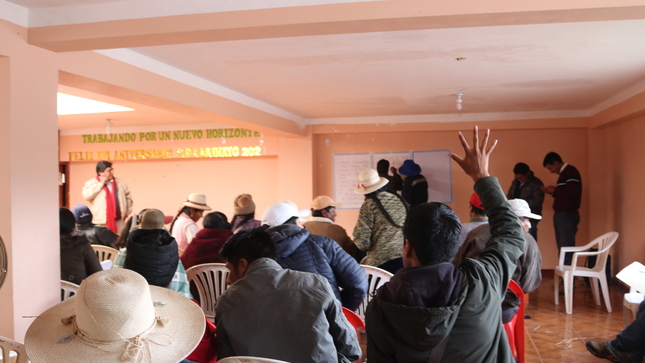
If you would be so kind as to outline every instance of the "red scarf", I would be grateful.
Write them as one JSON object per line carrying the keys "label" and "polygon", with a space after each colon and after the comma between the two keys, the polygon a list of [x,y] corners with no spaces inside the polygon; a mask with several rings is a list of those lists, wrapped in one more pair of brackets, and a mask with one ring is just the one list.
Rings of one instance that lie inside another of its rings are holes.
{"label": "red scarf", "polygon": [[[106,202],[107,206],[106,211],[106,226],[115,233],[118,234],[119,232],[116,225],[117,213],[117,209],[116,211],[117,204],[115,199],[117,194],[117,185],[115,180],[113,180],[113,184],[114,192],[110,191],[107,183],[104,184],[103,189],[106,194]],[[100,179],[97,175],[97,180],[101,181]]]}

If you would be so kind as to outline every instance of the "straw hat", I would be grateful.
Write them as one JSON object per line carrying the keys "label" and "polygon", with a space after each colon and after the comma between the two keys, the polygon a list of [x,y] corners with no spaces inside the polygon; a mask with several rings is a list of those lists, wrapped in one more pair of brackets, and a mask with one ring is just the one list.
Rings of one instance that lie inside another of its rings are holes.
{"label": "straw hat", "polygon": [[185,202],[183,202],[183,205],[191,208],[209,211],[213,209],[207,205],[206,202],[206,197],[204,194],[196,193],[191,193]]}
{"label": "straw hat", "polygon": [[139,223],[132,229],[164,229],[165,221],[165,215],[160,210],[156,209],[144,209],[138,217]]}
{"label": "straw hat", "polygon": [[343,205],[340,203],[336,203],[331,197],[324,195],[322,195],[317,197],[312,201],[311,208],[313,210],[320,210],[324,209],[328,207],[339,207]]}
{"label": "straw hat", "polygon": [[241,194],[235,198],[234,203],[234,213],[237,215],[246,215],[255,212],[256,207],[254,203],[250,194]]}
{"label": "straw hat", "polygon": [[60,363],[78,362],[109,363],[122,361],[133,362],[177,363],[190,354],[201,340],[205,330],[205,318],[199,306],[179,293],[161,287],[149,286],[144,278],[135,272],[125,269],[113,269],[94,273],[82,282],[77,294],[47,310],[33,322],[26,333],[25,345],[31,362]]}
{"label": "straw hat", "polygon": [[286,202],[277,203],[270,205],[265,211],[262,217],[262,224],[272,227],[276,226],[281,225],[288,220],[293,217],[299,217],[297,218],[305,217],[309,215],[309,210],[298,210],[297,206],[294,202],[288,201],[284,201]]}
{"label": "straw hat", "polygon": [[358,180],[359,178],[359,183],[355,190],[355,193],[360,194],[368,194],[373,192],[379,189],[388,184],[389,181],[385,178],[379,176],[377,171],[373,169],[365,169],[359,173]]}

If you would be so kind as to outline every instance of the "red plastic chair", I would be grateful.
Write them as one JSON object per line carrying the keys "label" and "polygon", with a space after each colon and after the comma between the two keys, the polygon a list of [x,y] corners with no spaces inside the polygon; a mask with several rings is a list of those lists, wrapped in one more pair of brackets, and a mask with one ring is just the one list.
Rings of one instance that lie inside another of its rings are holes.
{"label": "red plastic chair", "polygon": [[525,323],[524,320],[525,315],[524,296],[524,292],[517,282],[510,280],[508,287],[520,300],[519,308],[512,320],[505,324],[504,326],[509,342],[513,356],[518,363],[525,363],[524,330]]}
{"label": "red plastic chair", "polygon": [[[342,306],[342,310],[345,316],[351,325],[355,328],[357,336],[357,339],[361,340],[360,339],[360,329],[366,330],[365,329],[365,325],[363,321],[357,314],[350,310]],[[361,360],[357,361],[355,362],[361,362],[359,361]]]}

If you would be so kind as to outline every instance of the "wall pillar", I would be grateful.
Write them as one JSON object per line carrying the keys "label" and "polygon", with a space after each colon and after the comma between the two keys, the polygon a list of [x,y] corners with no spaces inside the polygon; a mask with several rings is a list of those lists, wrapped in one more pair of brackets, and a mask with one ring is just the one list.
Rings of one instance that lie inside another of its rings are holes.
{"label": "wall pillar", "polygon": [[0,37],[6,41],[0,48],[0,174],[0,233],[8,251],[8,274],[0,291],[0,335],[22,341],[29,326],[36,316],[60,301],[60,278],[58,210],[58,160],[56,100],[58,73],[55,54],[29,45],[21,37],[20,33],[0,27]]}

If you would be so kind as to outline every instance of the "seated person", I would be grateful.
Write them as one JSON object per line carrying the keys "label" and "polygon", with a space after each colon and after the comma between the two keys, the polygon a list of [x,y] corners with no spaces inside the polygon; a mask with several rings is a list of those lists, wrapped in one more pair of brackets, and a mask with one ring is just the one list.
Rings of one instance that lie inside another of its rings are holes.
{"label": "seated person", "polygon": [[80,284],[85,278],[94,273],[103,270],[99,262],[96,253],[92,248],[88,240],[85,236],[76,235],[75,228],[75,219],[73,213],[68,209],[61,207],[59,211],[60,237],[60,254],[61,280],[67,281],[76,284]]}
{"label": "seated person", "polygon": [[342,206],[334,201],[330,196],[318,196],[313,200],[311,209],[312,215],[311,220],[302,225],[313,234],[328,237],[334,240],[351,256],[360,261],[365,254],[359,250],[348,235],[346,231],[342,226],[335,224],[336,215],[336,207]]}
{"label": "seated person", "polygon": [[164,288],[149,285],[142,276],[130,270],[106,270],[94,274],[84,281],[76,295],[48,309],[33,321],[26,334],[25,346],[30,362],[37,363],[131,362],[146,363],[179,363],[192,352],[202,339],[205,327],[205,318],[199,306],[177,293]]}
{"label": "seated person", "polygon": [[[517,216],[523,229],[526,242],[524,252],[518,260],[516,269],[511,278],[517,282],[525,293],[529,293],[535,290],[540,284],[542,280],[541,270],[542,260],[541,254],[538,246],[533,237],[528,233],[531,226],[529,219],[541,219],[541,216],[531,213],[528,203],[520,199],[513,199],[508,202]],[[467,258],[479,259],[487,244],[491,236],[490,229],[487,223],[476,228],[469,233],[466,240],[461,246],[453,262],[457,267]],[[520,301],[518,297],[509,289],[502,304],[502,322],[505,324],[511,320],[519,308]]]}
{"label": "seated person", "polygon": [[477,193],[473,193],[469,201],[469,213],[470,219],[467,223],[462,223],[462,230],[460,236],[460,240],[462,244],[466,239],[469,232],[483,224],[488,224],[488,219],[486,216],[485,210]]}
{"label": "seated person", "polygon": [[277,253],[270,235],[262,228],[239,232],[227,241],[220,252],[230,272],[228,280],[229,286],[217,303],[215,314],[218,358],[233,356],[253,356],[284,360],[290,362],[353,362],[360,358],[361,352],[356,333],[344,316],[339,302],[335,298],[328,281],[320,275],[281,268],[275,260]]}
{"label": "seated person", "polygon": [[261,225],[261,221],[255,219],[255,213],[256,207],[251,195],[249,194],[239,194],[234,201],[234,214],[231,223],[231,230],[235,233],[244,230],[248,230],[260,227]]}
{"label": "seated person", "polygon": [[366,294],[368,286],[366,274],[362,267],[333,240],[327,237],[310,234],[308,230],[297,225],[297,218],[303,215],[306,211],[299,212],[296,207],[288,202],[283,202],[270,205],[265,212],[262,219],[262,223],[272,227],[268,230],[275,244],[277,252],[277,262],[284,268],[315,273],[323,276],[328,280],[334,294],[341,302],[344,307],[354,311],[360,306]]}
{"label": "seated person", "polygon": [[87,237],[91,244],[105,245],[112,248],[118,237],[118,235],[108,228],[101,225],[96,225],[92,223],[93,216],[89,208],[84,205],[75,205],[72,209],[77,225],[76,230],[77,235],[83,235]]}
{"label": "seated person", "polygon": [[224,263],[223,259],[219,255],[219,251],[223,245],[233,234],[231,230],[226,228],[227,222],[216,212],[211,212],[203,218],[203,228],[198,232],[180,258],[186,270],[195,265],[206,263]]}
{"label": "seated person", "polygon": [[450,263],[458,250],[461,225],[456,215],[447,205],[440,203],[426,203],[411,209],[404,224],[403,269],[397,271],[390,281],[382,286],[370,302],[365,315],[367,335],[367,354],[370,363],[389,362],[436,362],[497,363],[514,362],[501,319],[501,304],[516,263],[524,249],[524,239],[520,225],[496,179],[488,174],[489,156],[497,142],[488,145],[489,131],[481,144],[475,127],[472,149],[460,132],[459,137],[466,154],[463,159],[455,154],[449,154],[475,182],[474,188],[487,209],[492,236],[479,260],[467,259],[458,267]]}
{"label": "seated person", "polygon": [[114,261],[112,269],[126,268],[133,270],[144,276],[150,285],[165,287],[178,292],[189,298],[193,298],[190,290],[188,280],[183,265],[179,259],[177,242],[164,228],[164,214],[156,209],[145,209],[136,217],[137,225],[135,219],[131,222],[134,226],[128,237],[125,248],[121,248]]}
{"label": "seated person", "polygon": [[615,337],[616,338],[608,342],[600,342],[590,341],[586,342],[586,346],[589,351],[597,357],[606,359],[613,362],[628,363],[641,363],[645,357],[645,321],[645,300],[640,305],[635,320]]}

